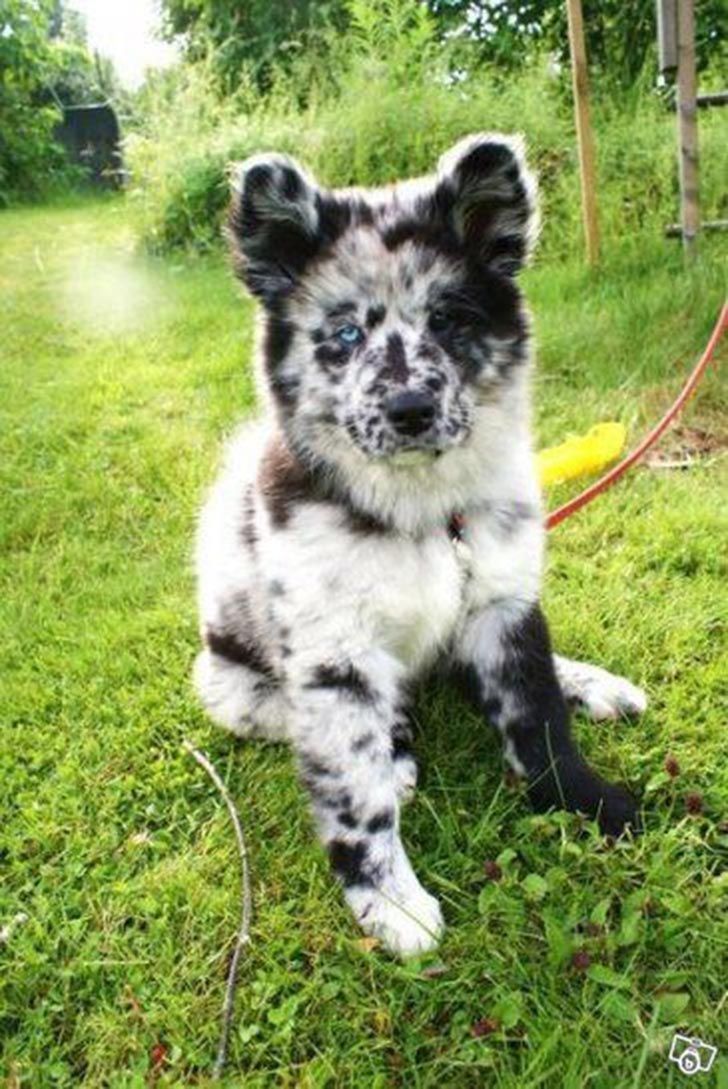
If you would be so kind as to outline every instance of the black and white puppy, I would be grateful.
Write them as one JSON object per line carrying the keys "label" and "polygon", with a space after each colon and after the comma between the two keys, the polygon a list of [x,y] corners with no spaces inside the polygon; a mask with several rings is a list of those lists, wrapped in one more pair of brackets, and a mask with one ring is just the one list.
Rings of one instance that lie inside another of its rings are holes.
{"label": "black and white puppy", "polygon": [[320,833],[351,908],[363,929],[403,956],[432,948],[443,929],[439,903],[418,883],[399,836],[399,808],[416,783],[406,707],[412,682],[437,661],[465,679],[484,715],[500,731],[509,765],[526,780],[534,807],[581,810],[612,835],[638,823],[636,803],[623,789],[603,781],[584,762],[570,737],[567,703],[579,699],[596,718],[638,711],[646,704],[641,690],[603,670],[555,657],[539,605],[544,529],[529,426],[529,321],[516,280],[536,233],[535,186],[518,139],[485,133],[464,139],[442,158],[434,175],[376,190],[325,191],[293,160],[270,153],[245,161],[237,175],[228,229],[236,271],[262,305],[257,356],[260,386],[266,395],[265,415],[239,433],[202,513],[198,545],[199,600],[204,647],[194,668],[197,689],[212,718],[238,735],[292,742]]}

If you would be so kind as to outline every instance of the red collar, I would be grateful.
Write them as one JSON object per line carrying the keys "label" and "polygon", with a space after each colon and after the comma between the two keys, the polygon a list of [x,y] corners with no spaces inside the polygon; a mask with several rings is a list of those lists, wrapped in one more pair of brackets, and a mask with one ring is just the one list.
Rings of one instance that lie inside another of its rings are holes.
{"label": "red collar", "polygon": [[447,531],[451,540],[456,541],[463,541],[466,522],[465,517],[461,512],[453,512],[447,524]]}

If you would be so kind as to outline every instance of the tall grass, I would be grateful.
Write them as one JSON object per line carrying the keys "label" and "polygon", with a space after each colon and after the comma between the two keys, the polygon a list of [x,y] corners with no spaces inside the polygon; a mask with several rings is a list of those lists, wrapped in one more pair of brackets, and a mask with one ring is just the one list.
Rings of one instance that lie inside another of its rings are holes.
{"label": "tall grass", "polygon": [[[475,44],[456,39],[442,43],[424,6],[413,0],[351,0],[351,27],[344,35],[331,35],[325,49],[303,50],[293,70],[282,73],[264,97],[244,81],[235,97],[221,102],[204,65],[181,66],[157,93],[149,93],[142,123],[126,144],[142,235],[150,248],[164,250],[181,244],[204,248],[217,244],[228,190],[227,165],[259,150],[278,149],[301,157],[327,185],[376,184],[431,170],[442,150],[466,133],[485,129],[523,132],[540,177],[545,226],[541,252],[559,259],[581,246],[577,160],[567,76],[546,57],[537,58],[514,76],[479,64]],[[673,116],[646,79],[640,84],[602,98],[596,86],[594,114],[598,155],[599,200],[606,241],[645,231],[655,233],[676,216],[678,200]],[[728,142],[724,120],[717,113],[701,116],[703,214],[717,217],[727,215]]]}

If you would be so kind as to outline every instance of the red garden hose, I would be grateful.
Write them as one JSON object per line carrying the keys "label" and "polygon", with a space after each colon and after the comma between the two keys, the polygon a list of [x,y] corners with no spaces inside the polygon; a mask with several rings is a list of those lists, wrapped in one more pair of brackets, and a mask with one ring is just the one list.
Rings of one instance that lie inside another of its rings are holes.
{"label": "red garden hose", "polygon": [[547,528],[551,529],[576,512],[614,484],[627,470],[641,459],[650,447],[654,445],[678,413],[697,386],[709,364],[723,334],[728,326],[728,302],[724,304],[704,352],[675,401],[655,427],[649,432],[636,448],[620,462],[582,492],[548,515],[546,521]]}

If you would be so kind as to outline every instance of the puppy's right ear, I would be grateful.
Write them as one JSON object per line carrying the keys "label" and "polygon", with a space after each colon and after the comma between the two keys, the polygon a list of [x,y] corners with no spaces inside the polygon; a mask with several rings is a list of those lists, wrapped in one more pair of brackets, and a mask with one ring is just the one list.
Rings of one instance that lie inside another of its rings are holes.
{"label": "puppy's right ear", "polygon": [[319,191],[313,179],[290,157],[273,153],[265,153],[251,157],[235,168],[233,175],[233,191],[226,231],[236,273],[246,284],[251,292],[270,306],[292,291],[306,264],[314,255],[318,247],[320,223]]}

